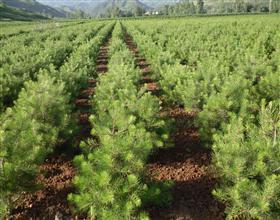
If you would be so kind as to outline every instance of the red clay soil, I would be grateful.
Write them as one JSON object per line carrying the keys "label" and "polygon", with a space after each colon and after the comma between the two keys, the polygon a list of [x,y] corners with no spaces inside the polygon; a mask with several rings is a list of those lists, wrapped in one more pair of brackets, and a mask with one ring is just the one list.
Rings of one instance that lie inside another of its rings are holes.
{"label": "red clay soil", "polygon": [[75,105],[79,107],[80,108],[89,108],[91,106],[89,98],[79,98],[81,99],[77,99],[75,102]]}
{"label": "red clay soil", "polygon": [[[40,174],[35,181],[41,188],[32,193],[23,193],[18,200],[18,201],[9,218],[10,219],[54,219],[82,219],[82,217],[74,216],[71,214],[72,206],[68,203],[67,198],[68,194],[74,192],[74,188],[72,182],[76,171],[72,163],[73,158],[76,154],[66,156],[56,153],[55,155],[51,155],[39,168],[40,170]],[[97,80],[91,78],[88,81],[88,87],[81,90],[79,96],[75,101],[75,103],[79,113],[79,123],[81,127],[80,133],[76,138],[77,145],[78,147],[80,142],[90,136],[90,124],[88,120],[90,113],[90,97],[93,95]],[[99,75],[107,71],[108,55],[108,42],[100,50],[97,59],[97,64],[96,68]]]}
{"label": "red clay soil", "polygon": [[71,162],[71,158],[67,158],[62,156],[58,156],[58,157],[46,160],[44,164],[40,166],[40,174],[37,178],[36,183],[42,185],[43,185],[42,189],[30,194],[28,193],[24,193],[19,200],[18,204],[12,212],[11,219],[55,219],[55,217],[67,217],[71,216],[70,208],[66,198],[69,193],[73,192],[72,181],[75,174],[75,170]]}
{"label": "red clay soil", "polygon": [[80,92],[80,97],[78,98],[87,98],[91,97],[94,93],[95,89],[94,86],[95,88],[95,84],[91,85],[90,84],[88,85],[91,86],[86,89],[82,89]]}
{"label": "red clay soil", "polygon": [[[172,134],[172,139],[175,146],[170,148],[161,148],[152,155],[147,166],[148,177],[155,181],[163,181],[172,180],[174,185],[171,191],[173,198],[172,203],[167,207],[161,207],[151,206],[147,208],[152,220],[165,220],[169,219],[176,220],[221,220],[225,219],[224,209],[224,205],[218,202],[211,193],[215,186],[217,181],[212,173],[210,168],[211,164],[211,152],[203,147],[200,142],[200,138],[197,129],[193,126],[193,122],[196,115],[195,113],[187,113],[181,107],[167,110],[169,117],[174,119],[176,127],[174,134]],[[141,70],[144,76],[140,82],[146,85],[147,91],[151,91],[153,94],[160,95],[160,89],[158,84],[156,83],[147,75],[152,72],[149,64],[146,59],[140,56],[137,46],[129,35],[125,34],[125,41],[129,49],[135,54],[136,60],[136,64]]]}
{"label": "red clay soil", "polygon": [[186,112],[180,108],[176,108],[169,111],[170,117],[174,119],[176,124],[176,131],[171,135],[175,146],[170,148],[160,149],[152,155],[147,167],[150,178],[156,181],[162,181],[171,180],[175,183],[172,189],[173,202],[167,207],[158,207],[152,206],[148,208],[151,218],[155,220],[176,219],[189,220],[221,220],[225,219],[224,210],[224,205],[218,202],[211,193],[215,186],[217,181],[210,168],[211,162],[211,152],[203,147],[200,142],[200,138],[197,130],[192,126],[195,114]]}
{"label": "red clay soil", "polygon": [[152,71],[150,67],[150,65],[145,58],[141,56],[138,49],[136,44],[134,43],[132,38],[126,33],[125,36],[125,42],[127,46],[134,54],[137,67],[141,70],[143,76],[141,80],[140,79],[140,83],[145,85],[147,91],[148,91],[154,94],[155,95],[159,95],[161,90],[160,89],[159,85],[155,82],[148,76]]}

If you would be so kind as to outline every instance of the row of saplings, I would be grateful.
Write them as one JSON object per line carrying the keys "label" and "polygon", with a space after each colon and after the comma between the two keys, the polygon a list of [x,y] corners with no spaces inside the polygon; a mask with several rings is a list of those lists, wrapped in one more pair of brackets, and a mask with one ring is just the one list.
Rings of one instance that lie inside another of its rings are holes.
{"label": "row of saplings", "polygon": [[75,179],[75,185],[78,190],[76,194],[70,194],[69,199],[74,202],[81,211],[88,213],[89,217],[100,219],[147,219],[148,215],[140,210],[141,205],[154,201],[159,202],[163,201],[166,202],[169,198],[169,194],[160,192],[167,186],[158,186],[145,181],[145,163],[153,148],[163,146],[163,141],[167,139],[168,135],[165,128],[165,122],[159,116],[159,100],[150,93],[145,92],[145,88],[141,88],[139,84],[141,73],[139,69],[135,68],[135,61],[133,55],[126,46],[123,41],[123,31],[119,22],[113,31],[112,38],[109,49],[109,71],[105,74],[100,76],[98,82],[95,94],[92,99],[92,114],[90,118],[92,129],[91,133],[95,138],[89,140],[81,144],[83,154],[75,158],[75,162],[78,167],[78,173]]}
{"label": "row of saplings", "polygon": [[[207,71],[190,71],[180,65],[176,65],[176,77],[174,77],[174,66],[164,69],[161,85],[171,102],[178,102],[187,109],[198,109],[198,114],[196,118],[196,124],[199,128],[201,137],[205,145],[210,146],[213,151],[213,163],[216,169],[216,173],[220,176],[221,182],[213,193],[218,199],[226,204],[227,219],[280,219],[280,133],[279,76],[279,62],[280,54],[275,52],[274,57],[263,64],[265,69],[261,74],[255,72],[247,74],[239,70],[228,75],[215,69]],[[211,78],[214,72],[215,77]]]}
{"label": "row of saplings", "polygon": [[70,140],[75,137],[77,130],[75,119],[72,117],[74,109],[72,104],[74,99],[86,82],[88,77],[88,72],[92,72],[95,68],[94,60],[102,43],[113,27],[113,22],[102,28],[98,34],[89,41],[79,46],[71,56],[67,60],[58,71],[53,65],[40,69],[37,79],[27,81],[19,94],[19,96],[13,107],[7,108],[5,112],[0,115],[0,216],[0,220],[7,216],[16,203],[23,191],[31,191],[37,188],[32,185],[39,171],[38,165],[44,162],[45,158],[53,152],[57,144],[67,140],[71,143],[75,142]]}
{"label": "row of saplings", "polygon": [[[110,50],[109,72],[100,78],[93,101],[91,118],[93,139],[81,144],[83,155],[76,157],[75,162],[79,169],[75,182],[78,192],[69,196],[69,200],[75,203],[79,210],[88,214],[91,218],[112,219],[147,218],[146,214],[139,211],[139,207],[154,200],[158,202],[168,202],[170,194],[160,192],[168,186],[162,185],[158,186],[145,181],[144,169],[147,158],[154,146],[163,146],[163,141],[168,138],[164,121],[157,116],[160,108],[158,99],[147,92],[138,85],[141,75],[140,70],[136,69],[132,53],[128,50],[123,42],[122,30],[120,24],[117,24],[114,30]],[[70,104],[83,85],[87,77],[87,72],[94,72],[94,59],[100,46],[112,28],[112,25],[108,25],[92,40],[80,47],[69,59],[59,72],[53,66],[41,70],[36,81],[28,81],[20,92],[19,97],[12,108],[8,108],[6,112],[1,116],[0,143],[0,219],[5,218],[23,191],[31,191],[33,180],[39,173],[38,165],[42,163],[47,156],[51,154],[59,142],[70,139],[75,136],[75,126],[73,126],[71,117],[73,108]]]}
{"label": "row of saplings", "polygon": [[[258,57],[258,61],[261,65],[257,68],[251,67],[246,63],[230,70],[230,66],[234,63],[235,50],[226,50],[225,54],[233,56],[231,60],[215,58],[215,52],[211,53],[212,44],[208,42],[205,46],[210,45],[208,57],[203,57],[204,65],[200,65],[196,68],[180,64],[180,60],[173,57],[167,49],[151,41],[151,37],[138,31],[135,25],[127,25],[129,31],[134,37],[141,50],[150,60],[153,67],[159,74],[158,78],[166,100],[172,103],[184,106],[186,110],[194,109],[198,112],[195,123],[200,129],[200,135],[205,144],[211,146],[213,153],[213,163],[221,181],[214,192],[215,196],[226,204],[227,219],[280,219],[280,150],[279,137],[280,128],[279,79],[280,53],[277,42],[277,36],[268,36],[267,40],[271,40],[274,47],[271,54]],[[255,57],[256,50],[239,46],[245,51],[239,50],[238,62],[244,61],[242,57],[250,56]],[[262,36],[258,41],[263,50]],[[256,47],[257,43],[255,41],[252,46]],[[218,61],[220,65],[213,65]]]}

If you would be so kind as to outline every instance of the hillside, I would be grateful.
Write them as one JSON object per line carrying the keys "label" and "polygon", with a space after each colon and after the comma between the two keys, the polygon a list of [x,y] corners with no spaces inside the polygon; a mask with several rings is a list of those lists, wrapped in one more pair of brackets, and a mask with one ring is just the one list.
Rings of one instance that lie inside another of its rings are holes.
{"label": "hillside", "polygon": [[91,10],[100,4],[105,2],[107,0],[81,0],[77,1],[73,0],[58,0],[60,1],[54,0],[36,0],[39,2],[43,4],[48,5],[52,7],[59,8],[69,8],[72,10],[82,10],[86,12]]}
{"label": "hillside", "polygon": [[[70,0],[62,0],[58,1],[54,0],[37,0],[40,2],[47,5],[51,5],[52,7],[63,8],[68,8],[72,10],[81,10],[88,14],[92,16],[100,16],[109,13],[109,15],[117,11],[118,9],[119,13],[126,14],[130,13],[133,14],[136,10],[137,8],[142,10],[143,11],[144,11],[151,8],[151,5],[149,4],[149,0],[144,1],[136,0],[82,0],[78,1]],[[153,5],[157,2],[155,0],[150,0]],[[165,0],[169,2],[173,0]]]}
{"label": "hillside", "polygon": [[[108,0],[78,0],[80,1],[72,0],[58,0],[60,1],[54,0],[37,0],[43,4],[49,5],[53,7],[68,6],[77,8],[85,11],[96,7],[100,4],[104,3]],[[158,7],[166,4],[170,4],[178,2],[180,0],[140,0],[141,2],[150,7]]]}
{"label": "hillside", "polygon": [[0,20],[19,20],[26,21],[42,19],[48,19],[48,18],[38,14],[28,12],[23,10],[10,7],[7,6],[2,3],[0,3]]}
{"label": "hillside", "polygon": [[[137,15],[141,15],[145,11],[151,9],[162,12],[162,14],[175,15],[180,15],[196,13],[195,10],[197,4],[197,0],[77,0],[36,0],[42,3],[54,7],[61,8],[65,11],[73,11],[80,10],[91,16],[104,17],[129,16]],[[204,0],[204,13],[210,14],[221,13],[232,13],[236,11],[241,12],[267,12],[269,9],[269,4],[270,0],[248,0],[240,1],[236,6],[233,0]],[[280,2],[279,0],[272,0],[272,8],[279,8]],[[276,12],[279,10],[274,10],[272,11]]]}
{"label": "hillside", "polygon": [[0,0],[0,4],[1,2],[3,3],[10,7],[21,9],[34,13],[37,13],[48,16],[49,17],[62,17],[60,18],[66,17],[66,13],[62,11],[60,11],[56,9],[46,5],[44,5],[40,3],[35,0]]}
{"label": "hillside", "polygon": [[105,15],[111,17],[109,16],[128,15],[126,16],[133,15],[137,15],[138,13],[142,13],[151,8],[147,5],[143,3],[138,0],[108,0],[100,4],[91,11],[91,14],[96,16],[100,16]]}
{"label": "hillside", "polygon": [[180,1],[181,0],[141,0],[141,2],[151,7],[156,8],[166,5],[172,4],[171,5],[176,3]]}

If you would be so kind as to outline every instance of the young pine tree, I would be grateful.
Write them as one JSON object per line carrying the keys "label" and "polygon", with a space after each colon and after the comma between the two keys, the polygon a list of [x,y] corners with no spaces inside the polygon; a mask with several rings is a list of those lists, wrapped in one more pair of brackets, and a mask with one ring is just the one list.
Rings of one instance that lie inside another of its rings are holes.
{"label": "young pine tree", "polygon": [[64,92],[64,83],[55,83],[56,79],[51,77],[48,71],[42,71],[39,75],[37,82],[31,81],[27,82],[21,92],[13,108],[9,108],[1,119],[0,134],[0,215],[4,216],[12,204],[16,194],[29,187],[34,177],[38,171],[37,165],[43,162],[46,156],[53,151],[54,146],[58,142],[59,134],[67,128],[69,120],[69,112],[68,97]]}
{"label": "young pine tree", "polygon": [[223,183],[213,192],[216,196],[227,204],[226,212],[228,215],[228,219],[277,219],[280,215],[280,160],[279,162],[280,154],[279,133],[280,129],[279,110],[279,104],[270,102],[266,108],[263,104],[258,120],[259,124],[246,123],[242,118],[233,117],[223,133],[215,136],[213,149],[215,158],[215,164],[222,177]]}

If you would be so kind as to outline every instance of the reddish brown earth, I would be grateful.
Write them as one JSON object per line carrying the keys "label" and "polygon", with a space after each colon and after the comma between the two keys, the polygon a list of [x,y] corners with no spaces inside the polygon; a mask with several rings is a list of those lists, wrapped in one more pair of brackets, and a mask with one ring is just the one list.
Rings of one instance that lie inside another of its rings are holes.
{"label": "reddish brown earth", "polygon": [[[72,163],[73,157],[75,156],[75,152],[70,153],[67,157],[63,154],[57,152],[53,155],[52,155],[39,167],[40,173],[34,182],[41,188],[32,193],[23,193],[18,200],[16,205],[8,219],[47,219],[45,220],[54,219],[84,219],[81,217],[71,215],[72,206],[68,203],[67,198],[68,194],[74,192],[74,188],[72,182],[76,171]],[[90,136],[90,125],[89,121],[90,111],[90,98],[94,93],[94,89],[96,85],[96,79],[89,78],[88,82],[88,86],[80,91],[79,97],[74,101],[78,112],[78,118],[81,129],[76,138],[77,146],[78,147],[80,142]],[[96,65],[97,74],[101,74],[107,71],[108,55],[108,43],[101,47],[101,48],[97,58],[97,67]],[[67,148],[67,146],[62,146],[59,151],[63,151],[62,147]]]}
{"label": "reddish brown earth", "polygon": [[95,90],[95,88],[94,88],[96,84],[91,85],[89,82],[89,86],[91,86],[86,89],[82,89],[80,92],[80,98],[88,98],[92,96]]}
{"label": "reddish brown earth", "polygon": [[89,98],[79,98],[81,99],[78,99],[75,101],[75,105],[79,107],[80,108],[87,108],[91,106]]}
{"label": "reddish brown earth", "polygon": [[71,214],[69,205],[66,198],[69,193],[73,192],[72,181],[75,174],[75,170],[72,164],[71,159],[63,156],[59,156],[51,159],[47,159],[44,164],[40,166],[41,174],[36,178],[36,183],[42,185],[42,189],[38,190],[33,193],[23,193],[16,207],[12,212],[11,219],[54,219],[56,215],[57,217],[64,216],[70,216]]}
{"label": "reddish brown earth", "polygon": [[[165,109],[169,117],[175,120],[175,131],[171,136],[174,146],[170,148],[161,148],[152,155],[147,166],[147,172],[149,177],[155,181],[165,181],[169,180],[173,181],[174,185],[171,190],[173,199],[171,204],[167,207],[161,207],[151,206],[146,209],[150,215],[151,219],[158,220],[221,220],[225,219],[224,210],[224,205],[218,202],[211,193],[217,182],[217,180],[211,171],[211,154],[210,150],[206,149],[201,145],[198,131],[193,125],[194,118],[196,117],[196,113],[192,112],[185,112],[184,109],[176,107],[171,109]],[[148,62],[139,53],[137,46],[129,35],[125,34],[125,41],[129,49],[135,54],[137,66],[142,70],[143,77],[140,83],[146,85],[147,90],[159,96],[161,91],[158,84],[148,76],[152,71]]]}
{"label": "reddish brown earth", "polygon": [[147,91],[148,91],[155,95],[160,95],[161,90],[160,89],[159,85],[152,79],[148,76],[148,75],[152,73],[152,71],[150,65],[145,58],[141,56],[138,49],[136,44],[134,43],[132,38],[126,33],[125,36],[125,42],[128,48],[133,52],[135,56],[135,60],[136,64],[141,71],[143,76],[139,83],[144,85]]}
{"label": "reddish brown earth", "polygon": [[175,120],[176,130],[171,136],[175,146],[170,148],[160,149],[152,155],[148,164],[148,172],[151,179],[158,181],[172,180],[174,183],[172,190],[173,202],[167,207],[158,207],[152,206],[148,208],[152,219],[157,220],[174,219],[207,220],[220,220],[225,219],[224,210],[224,205],[218,202],[211,193],[217,182],[217,180],[211,171],[211,152],[203,147],[200,142],[200,138],[197,129],[192,126],[195,114],[186,112],[181,108],[173,108],[172,110],[168,110],[168,114]]}

